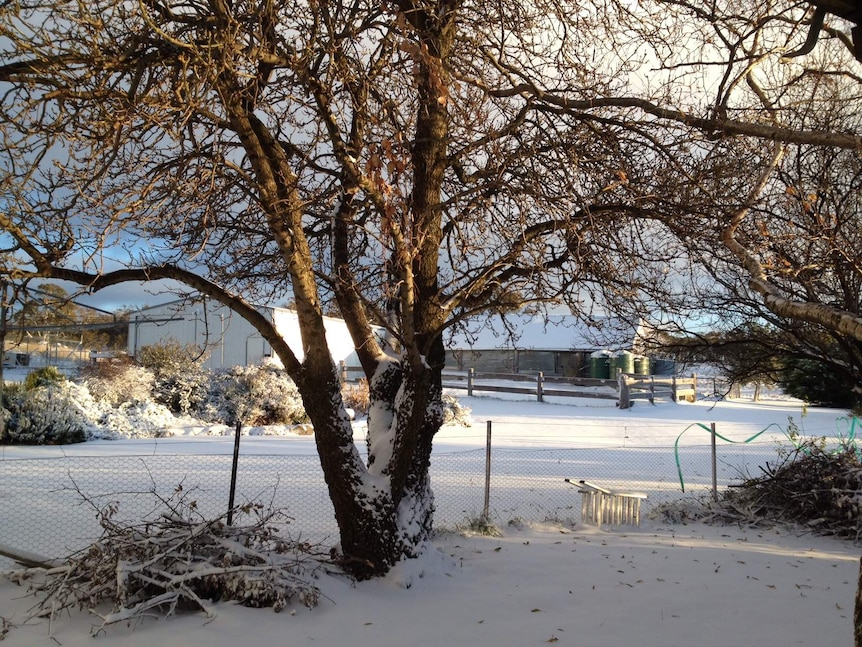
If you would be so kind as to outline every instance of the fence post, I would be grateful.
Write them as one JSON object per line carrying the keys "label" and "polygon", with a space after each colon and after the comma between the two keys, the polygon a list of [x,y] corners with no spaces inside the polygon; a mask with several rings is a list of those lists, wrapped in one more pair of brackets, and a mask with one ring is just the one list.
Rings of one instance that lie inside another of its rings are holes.
{"label": "fence post", "polygon": [[543,372],[539,372],[537,376],[537,402],[543,402],[543,383],[544,377]]}
{"label": "fence post", "polygon": [[242,424],[241,420],[237,420],[235,430],[235,436],[230,485],[227,521],[228,526],[232,525],[235,499],[235,493],[238,465],[241,432]]}
{"label": "fence post", "polygon": [[492,427],[492,421],[488,420],[486,424],[486,453],[485,476],[484,502],[482,520],[487,524],[489,520],[490,494],[491,459]]}
{"label": "fence post", "polygon": [[620,409],[629,409],[631,404],[630,394],[630,390],[625,373],[619,372],[617,376],[619,396],[618,407]]}
{"label": "fence post", "polygon": [[693,401],[697,401],[697,378],[695,373],[692,373],[692,377]]}
{"label": "fence post", "polygon": [[713,500],[718,501],[717,480],[717,467],[716,428],[716,423],[712,422],[711,425],[711,452],[712,474],[712,480]]}
{"label": "fence post", "polygon": [[467,375],[467,396],[473,396],[474,369],[470,368]]}
{"label": "fence post", "polygon": [[655,404],[655,376],[650,376],[651,381],[650,384],[650,400],[649,400],[651,404]]}

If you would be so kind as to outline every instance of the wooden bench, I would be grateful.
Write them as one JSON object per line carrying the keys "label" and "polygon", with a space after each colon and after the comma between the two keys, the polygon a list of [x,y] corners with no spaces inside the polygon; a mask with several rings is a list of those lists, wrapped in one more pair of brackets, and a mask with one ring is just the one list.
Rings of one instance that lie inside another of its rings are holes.
{"label": "wooden bench", "polygon": [[612,525],[619,525],[640,526],[640,502],[647,499],[647,494],[638,492],[625,492],[603,488],[583,480],[576,481],[566,478],[566,482],[579,488],[578,492],[582,495],[581,518],[582,522],[591,524],[601,528],[603,524]]}

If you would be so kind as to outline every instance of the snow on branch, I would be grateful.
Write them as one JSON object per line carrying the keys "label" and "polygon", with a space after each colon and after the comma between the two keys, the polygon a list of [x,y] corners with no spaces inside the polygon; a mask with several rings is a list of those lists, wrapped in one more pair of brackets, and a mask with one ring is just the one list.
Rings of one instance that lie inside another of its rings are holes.
{"label": "snow on branch", "polygon": [[[179,611],[201,611],[208,617],[215,616],[213,602],[232,601],[255,608],[270,607],[279,612],[293,602],[313,608],[322,596],[314,581],[329,560],[323,548],[282,535],[279,530],[291,520],[282,512],[251,502],[233,511],[245,524],[227,525],[227,513],[212,519],[204,519],[187,493],[179,486],[169,499],[152,492],[164,510],[157,519],[139,522],[117,521],[118,505],[112,504],[99,509],[99,520],[103,530],[101,537],[86,549],[49,568],[32,568],[4,573],[10,580],[29,583],[30,592],[39,599],[33,610],[34,616],[52,618],[60,611],[75,608],[93,613],[102,621],[93,628],[94,635],[117,623],[131,623],[147,617],[168,617]],[[95,505],[86,495],[81,494],[87,503]]]}

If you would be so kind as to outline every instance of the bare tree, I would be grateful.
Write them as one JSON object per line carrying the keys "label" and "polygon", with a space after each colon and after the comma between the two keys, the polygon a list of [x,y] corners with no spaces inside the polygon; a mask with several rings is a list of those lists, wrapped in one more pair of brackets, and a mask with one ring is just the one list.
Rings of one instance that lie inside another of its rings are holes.
{"label": "bare tree", "polygon": [[[149,0],[134,4],[105,0],[90,3],[23,1],[0,7],[1,139],[5,151],[0,178],[3,274],[18,279],[40,277],[70,280],[92,291],[129,280],[175,279],[228,305],[253,324],[270,344],[303,395],[338,523],[345,566],[362,578],[384,573],[400,558],[418,554],[432,527],[433,507],[428,471],[433,437],[441,423],[443,331],[478,313],[576,297],[575,285],[624,301],[671,291],[664,270],[680,249],[665,218],[673,199],[655,190],[695,186],[684,165],[708,157],[724,135],[856,149],[860,134],[759,119],[750,109],[763,109],[762,94],[740,82],[763,34],[791,33],[786,38],[804,39],[805,13],[785,3],[771,13],[717,16],[683,3],[581,3],[442,0],[422,2],[197,2]],[[371,387],[367,463],[356,449],[324,333],[323,314],[332,301],[344,317]],[[276,297],[292,299],[299,316],[303,347],[291,349],[251,303]],[[720,100],[712,104],[698,85],[703,69],[717,70]],[[715,57],[700,63],[677,57],[680,37]],[[385,345],[373,332],[375,323],[389,331]],[[746,195],[753,181],[737,181]]]}

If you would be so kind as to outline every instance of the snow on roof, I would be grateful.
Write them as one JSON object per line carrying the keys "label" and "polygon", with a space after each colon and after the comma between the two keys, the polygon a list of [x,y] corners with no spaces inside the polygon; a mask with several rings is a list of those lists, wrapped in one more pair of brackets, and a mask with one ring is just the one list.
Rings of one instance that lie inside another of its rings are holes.
{"label": "snow on roof", "polygon": [[549,315],[511,314],[504,317],[492,317],[481,329],[477,323],[469,332],[459,331],[453,334],[447,346],[453,350],[463,349],[480,350],[502,349],[591,351],[603,349],[619,350],[632,348],[635,340],[642,333],[641,326],[636,327],[618,317],[603,317],[591,318],[585,321],[572,315]]}

